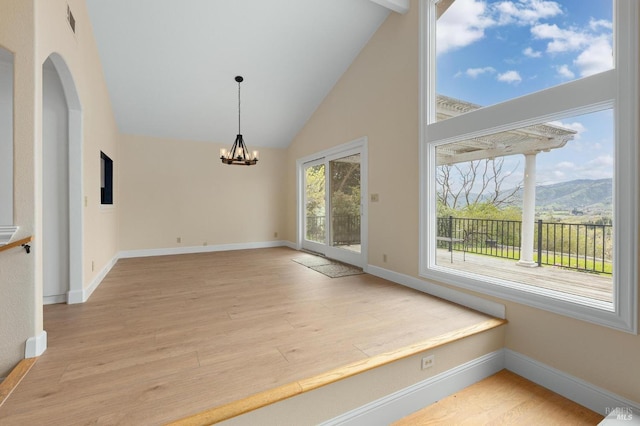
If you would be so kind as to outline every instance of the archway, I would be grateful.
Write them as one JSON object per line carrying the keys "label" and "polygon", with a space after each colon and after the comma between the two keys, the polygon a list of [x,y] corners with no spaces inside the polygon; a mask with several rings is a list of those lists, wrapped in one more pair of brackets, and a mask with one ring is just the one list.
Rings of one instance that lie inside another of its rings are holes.
{"label": "archway", "polygon": [[53,52],[43,64],[43,163],[42,178],[43,198],[42,202],[43,226],[43,303],[83,303],[82,237],[83,223],[82,204],[82,112],[77,90],[70,70],[61,56]]}

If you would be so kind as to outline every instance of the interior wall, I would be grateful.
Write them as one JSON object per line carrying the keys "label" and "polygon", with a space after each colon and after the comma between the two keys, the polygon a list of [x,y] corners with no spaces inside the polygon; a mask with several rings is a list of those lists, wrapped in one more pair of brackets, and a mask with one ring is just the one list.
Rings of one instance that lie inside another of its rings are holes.
{"label": "interior wall", "polygon": [[[62,57],[71,73],[71,81],[67,83],[75,86],[79,97],[78,109],[82,111],[82,170],[78,170],[74,164],[70,173],[81,178],[83,191],[82,199],[71,199],[72,205],[83,204],[82,251],[83,288],[87,288],[116,255],[118,249],[117,234],[117,216],[118,184],[117,165],[114,174],[114,206],[107,209],[102,208],[100,201],[100,151],[106,152],[114,160],[114,164],[118,164],[118,133],[87,9],[84,0],[52,0],[38,3],[37,23],[38,31],[37,58],[40,65],[54,52]],[[76,21],[75,34],[71,29],[66,19],[67,4],[70,8]],[[38,125],[38,141],[42,136]],[[37,164],[37,170],[41,170],[42,164]]]}
{"label": "interior wall", "polygon": [[[419,164],[418,160],[419,86],[419,1],[413,0],[408,15],[391,14],[372,38],[303,128],[289,148],[287,171],[287,240],[296,241],[296,205],[295,160],[313,153],[364,136],[369,138],[369,194],[379,194],[379,202],[369,202],[369,264],[418,278],[419,265]],[[634,401],[640,401],[640,369],[636,366],[640,350],[640,336],[629,334],[498,299],[489,298],[507,306],[506,347]]]}
{"label": "interior wall", "polygon": [[[44,1],[2,0],[0,4],[0,45],[15,53],[14,127],[14,224],[21,227],[16,239],[34,235],[31,254],[27,256],[23,250],[11,250],[0,255],[0,373],[1,378],[25,355],[25,343],[27,339],[41,336],[43,331],[42,301],[43,293],[43,248],[41,242],[43,226],[43,193],[42,64],[54,51],[63,59],[70,72],[69,79],[65,83],[74,85],[80,98],[77,107],[82,109],[82,165],[72,170],[77,180],[81,180],[85,197],[71,201],[83,205],[82,284],[86,289],[117,253],[117,222],[116,207],[104,213],[100,207],[100,150],[108,151],[117,162],[117,131],[96,46],[84,0],[50,0]],[[76,20],[76,33],[72,32],[66,19],[67,5],[71,8]]]}
{"label": "interior wall", "polygon": [[120,250],[142,250],[280,241],[285,226],[282,214],[285,154],[285,150],[260,148],[260,159],[257,165],[247,167],[222,164],[219,158],[220,148],[229,148],[232,141],[225,145],[221,144],[130,135],[121,135],[120,190],[121,201],[120,212]]}
{"label": "interior wall", "polygon": [[[35,177],[34,158],[36,85],[34,84],[36,68],[34,54],[35,38],[34,3],[21,0],[2,0],[0,4],[0,45],[14,53],[14,155],[13,189],[14,195],[13,223],[21,227],[14,239],[21,239],[33,234],[35,229]],[[36,304],[37,292],[35,285],[35,256],[25,254],[23,249],[0,252],[0,337],[0,377],[4,377],[24,355],[26,339],[38,334],[42,328]]]}

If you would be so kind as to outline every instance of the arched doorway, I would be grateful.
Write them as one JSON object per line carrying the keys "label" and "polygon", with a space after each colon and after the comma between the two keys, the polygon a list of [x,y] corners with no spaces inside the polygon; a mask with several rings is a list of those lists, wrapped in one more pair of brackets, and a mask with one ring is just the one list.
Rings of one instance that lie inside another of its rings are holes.
{"label": "arched doorway", "polygon": [[42,198],[43,232],[42,238],[43,256],[43,304],[68,302],[73,303],[83,302],[82,277],[82,121],[81,107],[75,84],[67,65],[60,55],[53,53],[43,64],[43,139]]}

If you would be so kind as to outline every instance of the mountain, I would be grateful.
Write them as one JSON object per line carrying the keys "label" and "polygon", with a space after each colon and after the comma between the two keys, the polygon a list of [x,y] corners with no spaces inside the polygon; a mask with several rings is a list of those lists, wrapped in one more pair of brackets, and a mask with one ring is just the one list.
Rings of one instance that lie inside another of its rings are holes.
{"label": "mountain", "polygon": [[595,180],[581,179],[549,185],[536,186],[536,205],[538,209],[569,210],[589,210],[606,208],[607,205],[609,209],[612,203],[612,178]]}
{"label": "mountain", "polygon": [[[577,214],[588,213],[586,212],[600,214],[612,211],[612,178],[593,180],[581,179],[547,185],[538,185],[536,188],[536,211],[568,211]],[[511,204],[518,207],[522,206],[522,198],[523,192],[521,188],[515,195]],[[507,193],[511,191],[503,191]]]}
{"label": "mountain", "polygon": [[[612,178],[593,180],[581,179],[547,185],[538,185],[536,188],[536,211],[563,211],[574,212],[574,214],[589,213],[594,213],[598,214],[609,213],[612,211]],[[521,188],[514,196],[510,205],[521,207],[522,203],[523,190]],[[512,193],[512,189],[501,192],[505,194]],[[459,206],[465,205],[463,201],[459,199]],[[471,194],[472,199],[476,198],[478,194]]]}

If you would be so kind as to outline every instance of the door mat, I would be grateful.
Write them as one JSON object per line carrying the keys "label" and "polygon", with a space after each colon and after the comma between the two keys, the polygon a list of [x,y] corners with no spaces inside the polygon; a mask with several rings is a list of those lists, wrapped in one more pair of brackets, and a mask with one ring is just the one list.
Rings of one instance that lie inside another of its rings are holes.
{"label": "door mat", "polygon": [[357,267],[339,262],[319,256],[309,255],[305,255],[305,256],[292,259],[293,261],[325,275],[331,278],[335,278],[354,275],[362,274],[364,273],[362,269]]}

